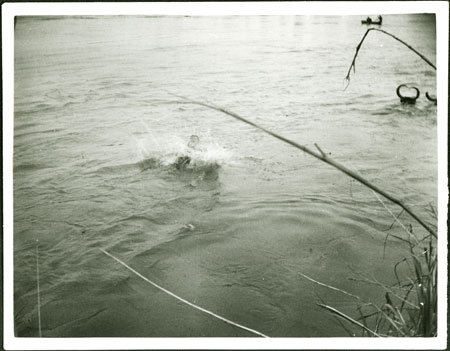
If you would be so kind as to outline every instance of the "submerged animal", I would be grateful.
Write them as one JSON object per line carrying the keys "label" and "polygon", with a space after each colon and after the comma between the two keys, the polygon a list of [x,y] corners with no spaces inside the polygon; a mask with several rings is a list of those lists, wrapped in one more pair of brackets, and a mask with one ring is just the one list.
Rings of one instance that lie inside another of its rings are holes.
{"label": "submerged animal", "polygon": [[[415,104],[420,95],[420,93],[419,89],[413,86],[409,86],[405,84],[402,84],[398,86],[396,92],[399,98],[400,98],[400,102],[403,104]],[[416,96],[414,97],[401,96],[400,90],[403,87],[407,87],[405,88],[414,89],[416,92]]]}

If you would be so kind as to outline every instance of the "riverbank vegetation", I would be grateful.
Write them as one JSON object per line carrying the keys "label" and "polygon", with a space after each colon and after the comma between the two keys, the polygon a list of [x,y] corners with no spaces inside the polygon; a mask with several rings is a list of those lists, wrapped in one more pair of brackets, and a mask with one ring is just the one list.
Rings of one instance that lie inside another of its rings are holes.
{"label": "riverbank vegetation", "polygon": [[[393,268],[396,282],[391,285],[372,279],[364,278],[360,279],[350,278],[381,287],[384,291],[385,302],[380,305],[369,302],[362,302],[358,304],[357,309],[359,316],[354,318],[324,303],[318,303],[319,306],[338,318],[342,326],[350,336],[372,336],[379,337],[384,336],[407,337],[432,337],[437,335],[437,258],[436,241],[430,234],[419,240],[411,228],[406,228],[409,238],[395,237],[402,241],[409,251],[409,255],[397,262]],[[352,328],[347,327],[341,320],[350,324]],[[364,301],[362,297],[358,297],[359,301]]]}

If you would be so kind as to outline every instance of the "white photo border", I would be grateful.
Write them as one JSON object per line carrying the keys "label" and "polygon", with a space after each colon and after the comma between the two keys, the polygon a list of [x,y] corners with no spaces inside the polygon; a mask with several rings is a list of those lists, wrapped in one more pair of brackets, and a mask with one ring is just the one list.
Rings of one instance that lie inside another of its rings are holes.
{"label": "white photo border", "polygon": [[[132,349],[338,349],[429,349],[447,349],[447,222],[448,186],[447,172],[448,168],[448,57],[449,3],[444,1],[310,2],[281,2],[134,2],[109,3],[103,2],[7,3],[2,4],[3,112],[3,208],[4,228],[3,237],[4,321],[4,349],[9,350],[62,350],[107,349],[111,350]],[[14,64],[14,16],[31,15],[168,15],[191,15],[212,16],[235,15],[364,15],[369,13],[391,14],[434,13],[436,17],[437,43],[437,67],[439,74],[437,78],[438,118],[438,234],[438,289],[438,336],[434,338],[370,338],[312,338],[111,338],[18,338],[14,336],[13,287],[13,149]]]}

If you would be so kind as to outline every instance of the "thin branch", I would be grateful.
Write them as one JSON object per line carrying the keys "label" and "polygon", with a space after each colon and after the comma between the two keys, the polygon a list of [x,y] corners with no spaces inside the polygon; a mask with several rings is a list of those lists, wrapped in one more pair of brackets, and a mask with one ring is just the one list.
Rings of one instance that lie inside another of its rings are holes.
{"label": "thin branch", "polygon": [[391,318],[381,309],[375,305],[373,305],[384,317],[390,324],[391,325],[403,336],[405,336],[405,333],[398,327],[396,321]]}
{"label": "thin branch", "polygon": [[300,275],[306,279],[307,279],[317,284],[328,288],[342,293],[357,299],[360,299],[360,297],[356,295],[352,294],[341,289],[335,287],[318,281],[313,279],[306,275],[300,272],[296,272]]}
{"label": "thin branch", "polygon": [[[393,295],[401,301],[403,301],[410,306],[415,309],[419,309],[417,306],[412,303],[408,301],[405,301],[404,298],[403,298],[394,292],[391,288],[386,285],[379,282],[375,280],[371,280],[367,278],[362,278],[364,279],[359,279],[360,281],[364,281],[364,282],[379,286],[380,287],[381,287],[385,290]],[[352,278],[349,278],[349,280],[352,280],[357,281],[358,279]]]}
{"label": "thin branch", "polygon": [[351,332],[344,324],[341,320],[341,319],[336,316],[333,317],[336,319],[336,320],[347,333],[350,337],[354,337],[356,336],[355,333]]}
{"label": "thin branch", "polygon": [[321,154],[323,158],[324,158],[328,157],[326,155],[319,146],[318,144],[314,143],[315,146]]}
{"label": "thin branch", "polygon": [[36,240],[36,273],[37,293],[37,303],[38,321],[38,325],[39,337],[42,337],[41,322],[41,312],[40,293],[40,283],[39,274],[40,276],[39,267],[39,249],[38,240]]}
{"label": "thin branch", "polygon": [[403,212],[403,210],[400,212],[398,216],[395,216],[392,212],[386,205],[378,195],[374,192],[374,194],[377,199],[390,214],[394,217],[395,221],[394,221],[389,229],[391,229],[394,223],[397,222],[406,232],[416,243],[417,246],[419,244],[418,240],[415,236],[413,232],[408,230],[403,224],[403,223],[399,221],[399,218]]}
{"label": "thin branch", "polygon": [[218,106],[216,106],[202,102],[195,101],[180,95],[169,93],[174,96],[184,99],[188,103],[199,105],[221,112],[252,126],[308,154],[332,166],[371,189],[402,208],[433,236],[437,237],[436,232],[432,229],[423,221],[405,204],[400,200],[393,196],[387,193],[358,174],[325,155],[323,151],[319,153],[316,152],[303,145],[297,143],[291,140],[277,134],[246,119],[235,113]]}
{"label": "thin branch", "polygon": [[[417,245],[420,243],[412,231],[410,231],[404,226],[402,222],[399,221],[400,216],[404,213],[404,209],[397,215],[399,216],[395,216],[392,212],[386,205],[376,192],[372,190],[372,192],[377,199],[382,205],[392,216],[395,220],[394,221],[388,229],[382,231],[387,231],[391,229],[393,226],[395,222],[399,223],[401,227],[405,230],[410,237],[413,238]],[[394,235],[390,235],[401,240],[405,240]],[[359,172],[356,171],[354,172],[361,176]]]}
{"label": "thin branch", "polygon": [[316,304],[319,306],[333,313],[342,318],[355,325],[356,325],[364,330],[365,330],[371,334],[376,337],[380,337],[381,336],[364,325],[352,318],[338,310],[330,306],[322,304]]}
{"label": "thin branch", "polygon": [[120,264],[151,285],[178,300],[189,306],[194,308],[224,322],[242,329],[259,336],[263,337],[268,338],[268,336],[258,331],[254,330],[232,321],[204,308],[201,307],[181,297],[166,289],[147,278],[113,255],[102,248],[98,248],[101,252],[113,259]]}
{"label": "thin branch", "polygon": [[364,41],[369,32],[373,30],[381,32],[393,38],[401,43],[407,47],[415,53],[420,57],[427,63],[436,70],[436,66],[427,58],[422,54],[419,52],[414,48],[404,41],[400,39],[394,35],[388,32],[381,29],[375,28],[369,28],[366,32],[362,38],[362,39],[356,48],[356,52],[353,59],[347,74],[344,80],[348,83],[347,84],[346,88],[347,88],[350,82],[350,74],[353,67],[354,73],[356,70],[356,58],[358,54],[362,44]]}
{"label": "thin branch", "polygon": [[346,88],[347,88],[350,82],[350,77],[351,69],[353,68],[355,74],[356,70],[356,58],[358,54],[362,44],[369,32],[375,28],[371,28],[367,30],[362,39],[356,48],[356,52],[351,64],[348,72],[344,80],[348,83],[347,84]]}
{"label": "thin branch", "polygon": [[[388,229],[384,230],[385,231],[391,230],[396,222],[398,222],[398,220],[404,211],[403,209],[396,217],[392,212],[390,212],[391,214],[394,218],[394,222],[392,222],[390,226],[389,225]],[[384,206],[384,203],[383,204]]]}
{"label": "thin branch", "polygon": [[431,209],[431,211],[436,219],[437,219],[437,213],[434,207],[430,202],[429,205]]}

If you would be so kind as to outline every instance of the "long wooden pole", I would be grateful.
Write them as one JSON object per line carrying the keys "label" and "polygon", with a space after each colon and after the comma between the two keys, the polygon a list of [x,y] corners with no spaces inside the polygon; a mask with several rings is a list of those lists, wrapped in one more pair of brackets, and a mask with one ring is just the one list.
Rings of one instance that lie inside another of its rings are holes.
{"label": "long wooden pole", "polygon": [[423,221],[405,204],[399,199],[389,194],[359,175],[326,155],[316,143],[315,145],[319,152],[316,152],[303,145],[297,143],[273,132],[246,119],[235,113],[218,106],[192,100],[186,97],[170,93],[168,94],[184,99],[186,102],[206,107],[223,113],[252,126],[294,147],[299,149],[308,154],[332,166],[376,192],[402,208],[433,236],[437,237],[436,232]]}

